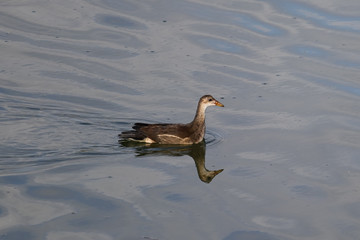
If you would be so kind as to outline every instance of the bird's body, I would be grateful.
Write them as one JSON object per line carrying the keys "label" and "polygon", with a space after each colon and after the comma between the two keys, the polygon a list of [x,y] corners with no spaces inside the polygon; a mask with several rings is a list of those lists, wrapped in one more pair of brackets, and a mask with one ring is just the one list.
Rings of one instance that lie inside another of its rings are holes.
{"label": "bird's body", "polygon": [[221,106],[221,107],[225,106],[209,95],[204,95],[206,96],[201,97],[198,104],[196,114],[193,121],[189,123],[185,124],[177,124],[163,123],[157,124],[135,123],[133,127],[134,130],[122,132],[119,136],[120,138],[148,143],[169,144],[195,144],[200,142],[203,140],[205,133],[205,111],[208,106]]}

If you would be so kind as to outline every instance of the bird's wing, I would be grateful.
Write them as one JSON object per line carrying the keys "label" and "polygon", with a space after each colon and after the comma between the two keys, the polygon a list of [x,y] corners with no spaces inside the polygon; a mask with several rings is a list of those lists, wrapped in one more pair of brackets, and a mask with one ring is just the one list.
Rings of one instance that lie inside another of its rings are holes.
{"label": "bird's wing", "polygon": [[180,138],[181,139],[188,138],[191,134],[190,129],[187,125],[181,124],[147,124],[137,123],[133,128],[137,131],[141,132],[143,134],[147,137],[157,142],[178,142]]}

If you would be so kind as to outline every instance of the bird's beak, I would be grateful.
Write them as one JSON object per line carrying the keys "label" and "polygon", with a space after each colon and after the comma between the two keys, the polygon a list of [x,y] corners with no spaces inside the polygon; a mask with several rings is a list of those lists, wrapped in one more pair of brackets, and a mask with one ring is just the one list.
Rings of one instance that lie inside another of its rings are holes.
{"label": "bird's beak", "polygon": [[224,105],[223,104],[216,100],[215,101],[215,105],[220,107],[224,107]]}

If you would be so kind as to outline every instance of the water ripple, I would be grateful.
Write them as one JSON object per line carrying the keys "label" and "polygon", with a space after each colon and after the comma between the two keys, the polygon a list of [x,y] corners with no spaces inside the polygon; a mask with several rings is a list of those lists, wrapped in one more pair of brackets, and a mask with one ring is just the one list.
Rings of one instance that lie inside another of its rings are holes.
{"label": "water ripple", "polygon": [[225,9],[217,8],[205,5],[200,5],[193,3],[189,4],[182,7],[186,8],[188,14],[195,18],[208,21],[209,22],[214,22],[223,24],[227,24],[231,23],[233,25],[240,26],[246,29],[255,33],[267,36],[284,36],[287,32],[285,29],[270,23],[262,21],[258,18],[247,13]]}
{"label": "water ripple", "polygon": [[[75,30],[65,29],[58,27],[52,27],[28,21],[7,14],[2,12],[0,15],[0,26],[5,28],[19,31],[23,33],[29,33],[38,35],[42,36],[51,37],[58,39],[64,38],[73,40],[87,40],[85,41],[93,40],[110,42],[124,46],[140,48],[148,46],[149,45],[138,39],[135,35],[123,32],[117,31],[113,31],[106,29],[102,28],[102,29],[93,28],[89,30]],[[38,41],[33,41],[33,43],[38,43],[42,42],[46,43],[47,41],[36,40]],[[23,37],[23,39],[27,39],[29,37]]]}
{"label": "water ripple", "polygon": [[360,96],[360,86],[357,86],[351,85],[348,83],[337,82],[337,81],[319,77],[306,75],[302,75],[303,79],[307,79],[306,80],[317,84],[324,87],[338,91],[344,92],[353,95]]}
{"label": "water ripple", "polygon": [[223,39],[213,37],[205,36],[190,36],[189,39],[193,42],[207,49],[212,49],[218,51],[226,52],[229,53],[242,54],[246,52],[245,47],[239,45]]}
{"label": "water ripple", "polygon": [[12,33],[8,33],[0,30],[0,40],[27,43],[37,47],[54,50],[61,50],[65,52],[77,53],[83,55],[93,57],[111,59],[120,59],[132,57],[139,55],[137,53],[126,50],[107,47],[102,47],[95,45],[87,43],[80,43],[72,42],[71,44],[63,42],[61,42],[57,39],[49,40],[37,40],[27,37]]}
{"label": "water ripple", "polygon": [[132,79],[133,77],[129,72],[123,71],[111,66],[100,62],[96,60],[87,60],[53,54],[49,54],[40,52],[27,52],[26,55],[32,57],[40,59],[45,61],[49,61],[54,63],[61,64],[73,67],[86,73],[90,73],[100,77],[105,77],[111,79],[117,79],[121,78],[128,79]]}
{"label": "water ripple", "polygon": [[87,106],[91,106],[96,108],[113,110],[116,109],[124,109],[124,107],[114,103],[90,97],[84,97],[62,94],[40,93],[35,93],[16,90],[8,88],[4,88],[0,87],[0,94],[11,96],[23,97],[37,99],[45,99],[74,104],[74,103],[80,105]]}
{"label": "water ripple", "polygon": [[81,83],[87,86],[89,86],[95,88],[102,89],[111,92],[115,92],[120,94],[133,95],[138,95],[141,93],[140,92],[132,88],[126,86],[122,84],[113,82],[112,81],[98,78],[85,76],[78,74],[73,73],[64,71],[42,71],[41,70],[40,75],[55,79],[71,80],[73,82]]}
{"label": "water ripple", "polygon": [[352,17],[348,16],[342,16],[338,14],[328,12],[324,10],[309,4],[300,3],[298,2],[277,0],[269,2],[274,2],[274,4],[287,13],[291,15],[311,21],[315,25],[326,28],[335,30],[348,31],[360,33],[360,17],[356,16]]}
{"label": "water ripple", "polygon": [[58,97],[52,94],[45,95],[33,93],[29,93],[1,88],[0,95],[11,97],[12,101],[8,101],[5,109],[0,111],[1,131],[3,140],[0,149],[1,154],[0,169],[0,174],[27,173],[50,168],[64,162],[72,162],[80,160],[86,155],[89,158],[98,155],[105,156],[115,154],[119,154],[116,134],[116,130],[117,126],[113,123],[115,119],[111,117],[105,117],[103,109],[107,106],[112,109],[108,102],[104,102],[104,106],[100,106],[98,101],[93,102],[93,106],[101,107],[102,111],[91,111],[88,99],[82,99],[81,104],[75,99],[70,96],[60,96],[64,100],[63,104],[58,104],[63,101]]}
{"label": "water ripple", "polygon": [[294,53],[294,54],[306,57],[310,57],[321,58],[323,59],[329,56],[330,54],[328,51],[322,48],[309,45],[294,45],[288,48],[290,52]]}
{"label": "water ripple", "polygon": [[124,0],[120,1],[106,0],[99,0],[101,1],[93,0],[85,0],[88,2],[93,5],[98,6],[105,9],[117,10],[126,11],[133,11],[137,10],[139,6],[137,5],[132,1],[128,1]]}
{"label": "water ripple", "polygon": [[116,27],[114,28],[120,27],[133,29],[144,30],[148,28],[143,24],[141,23],[126,17],[120,16],[111,15],[105,14],[97,14],[95,17],[95,21],[100,24],[107,26]]}

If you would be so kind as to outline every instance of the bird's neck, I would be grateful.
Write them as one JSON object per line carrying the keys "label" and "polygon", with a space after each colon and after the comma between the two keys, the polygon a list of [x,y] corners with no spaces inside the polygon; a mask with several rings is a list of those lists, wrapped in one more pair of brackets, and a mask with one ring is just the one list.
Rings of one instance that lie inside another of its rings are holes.
{"label": "bird's neck", "polygon": [[205,114],[206,106],[203,105],[199,103],[197,107],[196,114],[192,122],[190,123],[192,128],[195,130],[202,131],[204,131],[205,125]]}

